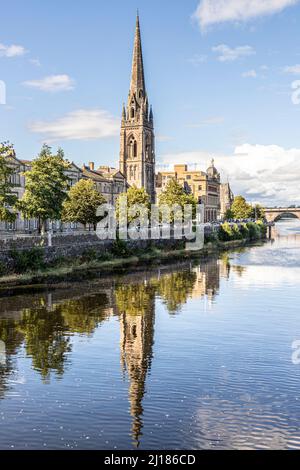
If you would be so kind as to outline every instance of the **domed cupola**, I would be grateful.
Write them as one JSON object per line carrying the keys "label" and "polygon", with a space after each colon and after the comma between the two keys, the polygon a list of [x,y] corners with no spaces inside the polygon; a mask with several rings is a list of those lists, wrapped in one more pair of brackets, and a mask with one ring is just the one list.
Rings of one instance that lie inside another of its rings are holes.
{"label": "domed cupola", "polygon": [[212,159],[211,164],[211,165],[207,170],[207,174],[210,179],[214,179],[218,180],[220,179],[220,175],[214,164],[214,159]]}

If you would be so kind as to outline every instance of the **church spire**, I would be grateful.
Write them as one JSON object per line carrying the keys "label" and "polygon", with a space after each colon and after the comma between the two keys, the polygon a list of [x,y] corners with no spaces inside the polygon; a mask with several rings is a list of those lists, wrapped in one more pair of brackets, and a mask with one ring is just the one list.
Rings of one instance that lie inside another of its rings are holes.
{"label": "church spire", "polygon": [[146,91],[140,30],[139,15],[137,13],[132,68],[130,90],[128,95],[127,108],[123,109],[121,125],[120,167],[119,169],[125,176],[129,186],[135,186],[139,188],[145,188],[154,204],[155,198],[155,141],[153,115],[152,111],[149,113],[149,103]]}
{"label": "church spire", "polygon": [[141,36],[139,18],[139,13],[137,12],[135,37],[133,57],[132,70],[131,82],[130,91],[132,94],[136,93],[140,90],[142,90],[145,96],[146,92],[144,75],[143,56],[142,51]]}

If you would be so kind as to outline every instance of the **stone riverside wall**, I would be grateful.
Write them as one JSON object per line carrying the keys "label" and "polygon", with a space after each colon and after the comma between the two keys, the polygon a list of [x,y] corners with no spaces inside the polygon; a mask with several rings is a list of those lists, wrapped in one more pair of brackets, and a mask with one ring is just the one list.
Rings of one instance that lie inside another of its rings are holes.
{"label": "stone riverside wall", "polygon": [[[44,258],[45,262],[50,263],[62,258],[75,258],[83,255],[92,250],[101,253],[109,252],[115,241],[107,240],[102,241],[93,233],[78,235],[58,235],[52,236],[52,246],[48,246],[48,236],[30,237],[5,239],[0,239],[0,263],[9,269],[13,267],[14,261],[11,252],[16,251],[22,252],[37,247],[42,249],[44,253]],[[178,249],[182,244],[182,240],[169,240],[127,240],[128,249],[133,250],[146,249],[151,246],[167,249]]]}

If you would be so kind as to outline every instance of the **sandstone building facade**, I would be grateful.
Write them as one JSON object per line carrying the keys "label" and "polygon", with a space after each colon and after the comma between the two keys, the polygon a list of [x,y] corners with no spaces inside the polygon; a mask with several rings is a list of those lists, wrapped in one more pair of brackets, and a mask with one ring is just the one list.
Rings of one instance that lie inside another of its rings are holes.
{"label": "sandstone building facade", "polygon": [[[116,200],[120,193],[126,192],[128,186],[124,176],[116,169],[104,166],[95,169],[95,165],[92,161],[87,165],[83,165],[82,169],[72,162],[67,172],[70,187],[74,186],[80,179],[90,179],[94,182],[95,186],[104,196],[108,203],[115,204]],[[30,170],[32,162],[28,160],[19,160],[13,152],[7,158],[11,167],[14,168],[14,173],[11,178],[11,182],[13,185],[13,192],[20,200],[25,192],[26,177],[24,173]],[[0,232],[15,232],[32,233],[38,230],[38,221],[23,219],[22,215],[18,213],[15,222],[11,223],[0,221]],[[49,221],[47,227],[55,231],[60,230],[77,230],[81,228],[79,224],[63,224],[59,221]]]}
{"label": "sandstone building facade", "polygon": [[175,179],[184,187],[187,193],[193,194],[197,201],[205,206],[205,222],[217,221],[220,216],[220,175],[215,166],[213,159],[211,165],[206,172],[197,170],[195,171],[189,169],[188,165],[175,165],[173,171],[158,172],[156,181],[157,197],[166,187],[169,180]]}

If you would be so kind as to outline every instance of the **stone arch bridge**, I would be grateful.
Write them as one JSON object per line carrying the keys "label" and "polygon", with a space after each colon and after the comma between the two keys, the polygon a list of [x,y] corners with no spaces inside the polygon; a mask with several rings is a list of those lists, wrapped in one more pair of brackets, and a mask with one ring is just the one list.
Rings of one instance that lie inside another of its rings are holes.
{"label": "stone arch bridge", "polygon": [[275,222],[286,216],[293,216],[296,218],[300,219],[300,207],[296,208],[266,208],[265,211],[265,217],[268,223],[269,222]]}

